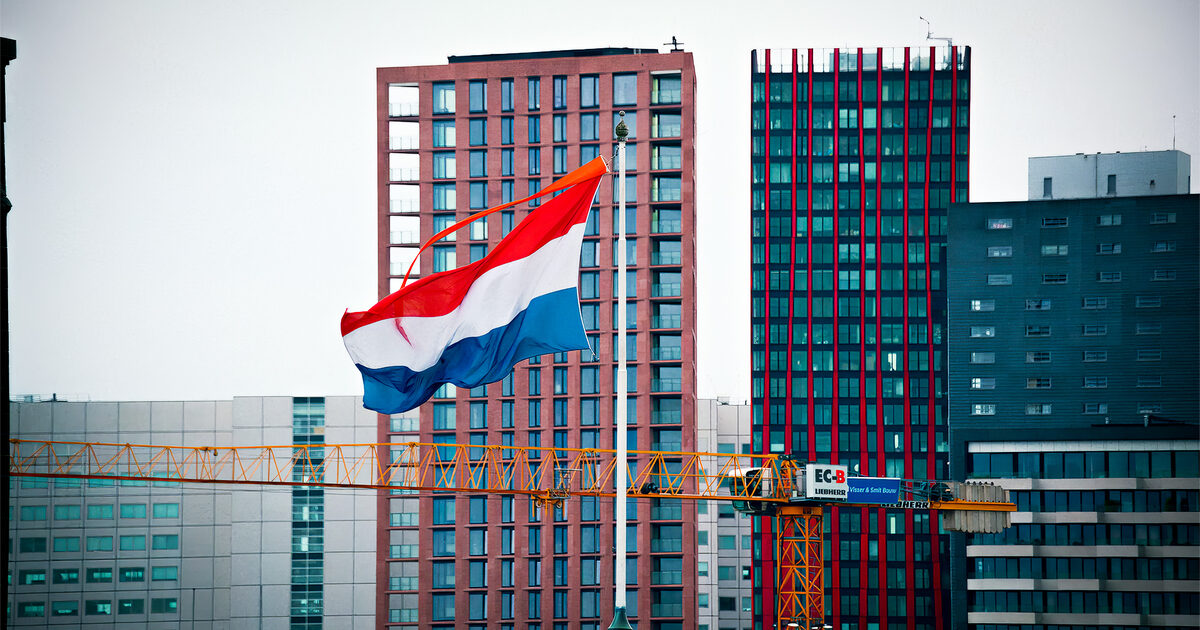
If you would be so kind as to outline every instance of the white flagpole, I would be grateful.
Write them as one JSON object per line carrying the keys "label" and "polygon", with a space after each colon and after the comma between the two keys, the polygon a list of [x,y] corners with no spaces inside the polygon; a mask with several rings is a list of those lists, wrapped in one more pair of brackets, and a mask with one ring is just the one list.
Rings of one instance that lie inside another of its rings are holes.
{"label": "white flagpole", "polygon": [[628,131],[622,110],[615,132],[618,142],[618,236],[616,244],[618,251],[617,291],[618,295],[617,322],[616,422],[617,428],[615,435],[617,456],[615,476],[617,489],[615,511],[616,529],[615,536],[616,560],[614,569],[616,581],[614,620],[609,630],[630,628],[626,615],[626,568],[627,486],[627,420],[626,313],[626,187],[626,140]]}

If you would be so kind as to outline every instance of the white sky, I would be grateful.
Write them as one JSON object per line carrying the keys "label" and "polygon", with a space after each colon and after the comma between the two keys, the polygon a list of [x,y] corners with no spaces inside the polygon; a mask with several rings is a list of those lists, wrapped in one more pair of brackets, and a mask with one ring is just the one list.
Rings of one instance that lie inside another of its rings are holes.
{"label": "white sky", "polygon": [[1177,114],[1177,147],[1193,155],[1193,176],[1198,175],[1200,4],[1194,0],[1134,2],[673,2],[588,5],[561,2],[239,1],[124,0],[110,1],[0,0],[0,35],[17,40],[18,57],[7,70],[10,281],[12,392],[85,396],[93,400],[215,399],[241,395],[362,394],[358,375],[342,345],[337,323],[343,310],[368,308],[375,300],[375,67],[445,63],[447,55],[611,46],[653,47],[675,35],[694,56],[698,80],[697,158],[699,395],[747,399],[749,391],[749,49],[927,45],[921,14],[933,22],[934,33],[973,47],[971,195],[976,202],[1025,199],[1027,156],[1171,148],[1172,114]]}

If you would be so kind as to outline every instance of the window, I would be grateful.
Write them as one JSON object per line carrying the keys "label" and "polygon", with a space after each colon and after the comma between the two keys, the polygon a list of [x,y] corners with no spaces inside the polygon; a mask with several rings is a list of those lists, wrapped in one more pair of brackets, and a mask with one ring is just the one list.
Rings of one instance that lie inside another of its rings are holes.
{"label": "window", "polygon": [[53,569],[53,584],[75,584],[79,583],[79,569],[57,569]]}
{"label": "window", "polygon": [[1012,257],[1013,254],[1013,250],[1011,246],[996,246],[987,248],[987,257],[991,258],[1006,257]]}
{"label": "window", "polygon": [[1158,349],[1139,349],[1137,352],[1137,361],[1160,361],[1162,357],[1162,351]]}
{"label": "window", "polygon": [[1084,404],[1084,412],[1082,413],[1089,415],[1104,414],[1108,413],[1108,407],[1107,403],[1089,402]]}
{"label": "window", "polygon": [[107,583],[112,582],[112,570],[109,568],[87,568],[86,581],[89,583]]}
{"label": "window", "polygon": [[995,383],[996,379],[993,377],[975,377],[970,379],[970,388],[976,390],[995,389]]}
{"label": "window", "polygon": [[1093,310],[1107,309],[1107,297],[1083,297],[1082,309]]}
{"label": "window", "polygon": [[473,80],[469,82],[469,111],[472,113],[483,113],[487,111],[486,102],[487,88],[487,84],[486,80]]}
{"label": "window", "polygon": [[89,536],[86,540],[86,547],[87,551],[113,551],[113,541],[111,536]]}
{"label": "window", "polygon": [[1032,311],[1043,311],[1050,310],[1052,303],[1050,299],[1034,298],[1034,299],[1025,299],[1025,310]]}
{"label": "window", "polygon": [[1154,387],[1155,388],[1162,386],[1162,376],[1139,376],[1137,379],[1137,387],[1142,388]]}
{"label": "window", "polygon": [[1108,384],[1106,376],[1083,376],[1083,387],[1088,389],[1101,388],[1107,388]]}
{"label": "window", "polygon": [[1107,272],[1098,272],[1097,277],[1098,282],[1104,283],[1121,282],[1121,272],[1117,271],[1109,271]]}
{"label": "window", "polygon": [[178,566],[156,566],[151,568],[151,577],[152,581],[178,581]]}
{"label": "window", "polygon": [[567,106],[567,76],[555,76],[553,79],[553,109],[565,109]]}
{"label": "window", "polygon": [[613,93],[612,102],[614,106],[634,105],[637,101],[637,74],[613,74]]}
{"label": "window", "polygon": [[1062,273],[1050,273],[1042,275],[1042,284],[1065,284],[1068,280],[1068,274]]}
{"label": "window", "polygon": [[1151,279],[1153,281],[1171,281],[1176,279],[1178,273],[1173,269],[1157,269],[1153,271]]}
{"label": "window", "polygon": [[1121,254],[1121,243],[1097,243],[1096,252],[1099,255]]}
{"label": "window", "polygon": [[990,312],[995,310],[995,299],[979,299],[977,300],[971,300],[969,304],[970,311],[975,312]]}
{"label": "window", "polygon": [[179,504],[175,503],[155,503],[153,507],[153,514],[154,518],[179,518]]}
{"label": "window", "polygon": [[988,416],[995,415],[996,411],[996,404],[982,403],[984,404],[973,404],[972,406],[971,415],[975,415],[977,416],[984,415]]}
{"label": "window", "polygon": [[1107,361],[1107,351],[1101,350],[1084,350],[1082,360],[1085,362],[1103,362]]}
{"label": "window", "polygon": [[177,612],[177,600],[174,598],[155,598],[151,600],[151,614],[172,614]]}
{"label": "window", "polygon": [[1012,229],[1013,225],[1013,220],[1010,218],[989,218],[986,225],[988,230]]}
{"label": "window", "polygon": [[1155,241],[1151,247],[1151,253],[1173,252],[1176,251],[1177,247],[1176,241]]}
{"label": "window", "polygon": [[991,364],[995,363],[995,352],[970,352],[970,363],[975,364]]}
{"label": "window", "polygon": [[1025,411],[1026,415],[1050,415],[1052,412],[1052,405],[1045,403],[1032,403],[1026,405]]}
{"label": "window", "polygon": [[44,506],[22,506],[20,510],[20,520],[25,521],[45,521],[47,518],[47,507],[43,505]]}
{"label": "window", "polygon": [[53,552],[76,552],[80,551],[80,539],[77,537],[55,537],[53,540]]}
{"label": "window", "polygon": [[433,114],[453,114],[455,111],[455,87],[453,82],[439,82],[432,85]]}
{"label": "window", "polygon": [[1060,228],[1068,226],[1068,218],[1064,217],[1046,217],[1041,220],[1041,226],[1044,228]]}
{"label": "window", "polygon": [[118,601],[118,614],[144,614],[144,606],[145,600],[141,599],[123,599]]}
{"label": "window", "polygon": [[1137,323],[1136,328],[1136,335],[1154,335],[1161,334],[1162,330],[1162,325],[1158,323]]}
{"label": "window", "polygon": [[113,519],[113,505],[89,505],[87,511],[89,519]]}
{"label": "window", "polygon": [[987,285],[1012,285],[1012,274],[987,274]]}
{"label": "window", "polygon": [[1172,212],[1168,213],[1162,212],[1152,212],[1150,223],[1153,224],[1171,224],[1176,223],[1176,213]]}
{"label": "window", "polygon": [[1107,174],[1107,184],[1106,195],[1116,195],[1116,174]]}
{"label": "window", "polygon": [[1035,377],[1033,378],[1027,378],[1026,389],[1050,389],[1052,386],[1052,379],[1047,377]]}
{"label": "window", "polygon": [[1047,363],[1051,362],[1051,352],[1047,351],[1031,351],[1026,353],[1026,363]]}
{"label": "window", "polygon": [[145,536],[141,535],[130,535],[126,536],[120,536],[119,547],[121,551],[144,550],[145,548]]}
{"label": "window", "polygon": [[971,326],[969,334],[971,338],[991,338],[995,337],[995,326]]}
{"label": "window", "polygon": [[456,175],[456,161],[454,152],[433,152],[433,177],[437,179],[453,179]]}
{"label": "window", "polygon": [[1043,177],[1043,198],[1052,198],[1052,177]]}
{"label": "window", "polygon": [[1025,330],[1025,337],[1047,337],[1051,335],[1051,325],[1026,325]]}
{"label": "window", "polygon": [[598,83],[599,77],[596,75],[584,75],[580,77],[580,108],[598,107],[598,99]]}
{"label": "window", "polygon": [[1082,330],[1082,334],[1085,336],[1101,336],[1107,334],[1107,326],[1103,324],[1090,324],[1088,325],[1083,325]]}
{"label": "window", "polygon": [[[147,511],[145,504],[122,504],[120,507],[120,514],[121,518],[146,518]],[[57,508],[56,510],[56,517],[57,515]]]}
{"label": "window", "polygon": [[179,549],[179,535],[153,535],[152,540],[152,548],[156,550]]}
{"label": "window", "polygon": [[586,113],[580,115],[580,141],[599,141],[599,115],[595,113]]}
{"label": "window", "polygon": [[1122,215],[1118,214],[1111,214],[1109,215],[1099,215],[1097,218],[1097,226],[1119,226],[1122,222]]}
{"label": "window", "polygon": [[1062,244],[1064,245],[1041,245],[1041,256],[1067,256],[1069,250],[1068,245]]}

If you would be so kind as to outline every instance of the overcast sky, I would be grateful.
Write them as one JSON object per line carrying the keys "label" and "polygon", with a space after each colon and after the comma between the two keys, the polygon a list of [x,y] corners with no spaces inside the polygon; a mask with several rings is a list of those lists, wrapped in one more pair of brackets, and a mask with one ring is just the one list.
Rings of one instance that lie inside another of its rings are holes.
{"label": "overcast sky", "polygon": [[675,36],[694,54],[697,76],[698,394],[745,400],[749,393],[749,54],[750,49],[928,45],[920,15],[932,20],[934,34],[973,48],[971,197],[974,202],[1025,199],[1028,156],[1171,148],[1173,114],[1177,116],[1177,147],[1197,157],[1200,86],[1200,4],[1195,0],[1134,2],[680,2],[644,3],[319,1],[108,1],[0,0],[0,35],[17,40],[18,58],[7,68],[7,135],[12,383],[13,393],[64,394],[99,400],[221,399],[237,395],[361,395],[359,376],[342,345],[337,323],[344,309],[361,310],[375,302],[375,68],[445,63],[447,55],[611,46],[655,47]]}

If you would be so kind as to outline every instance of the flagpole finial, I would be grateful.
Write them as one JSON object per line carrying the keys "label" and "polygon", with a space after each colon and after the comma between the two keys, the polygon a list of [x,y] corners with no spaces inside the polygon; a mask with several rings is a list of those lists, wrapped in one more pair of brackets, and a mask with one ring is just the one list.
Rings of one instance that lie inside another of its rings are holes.
{"label": "flagpole finial", "polygon": [[628,135],[628,128],[624,121],[625,113],[623,110],[619,112],[620,119],[616,127],[615,132],[618,142],[623,143],[625,142]]}

